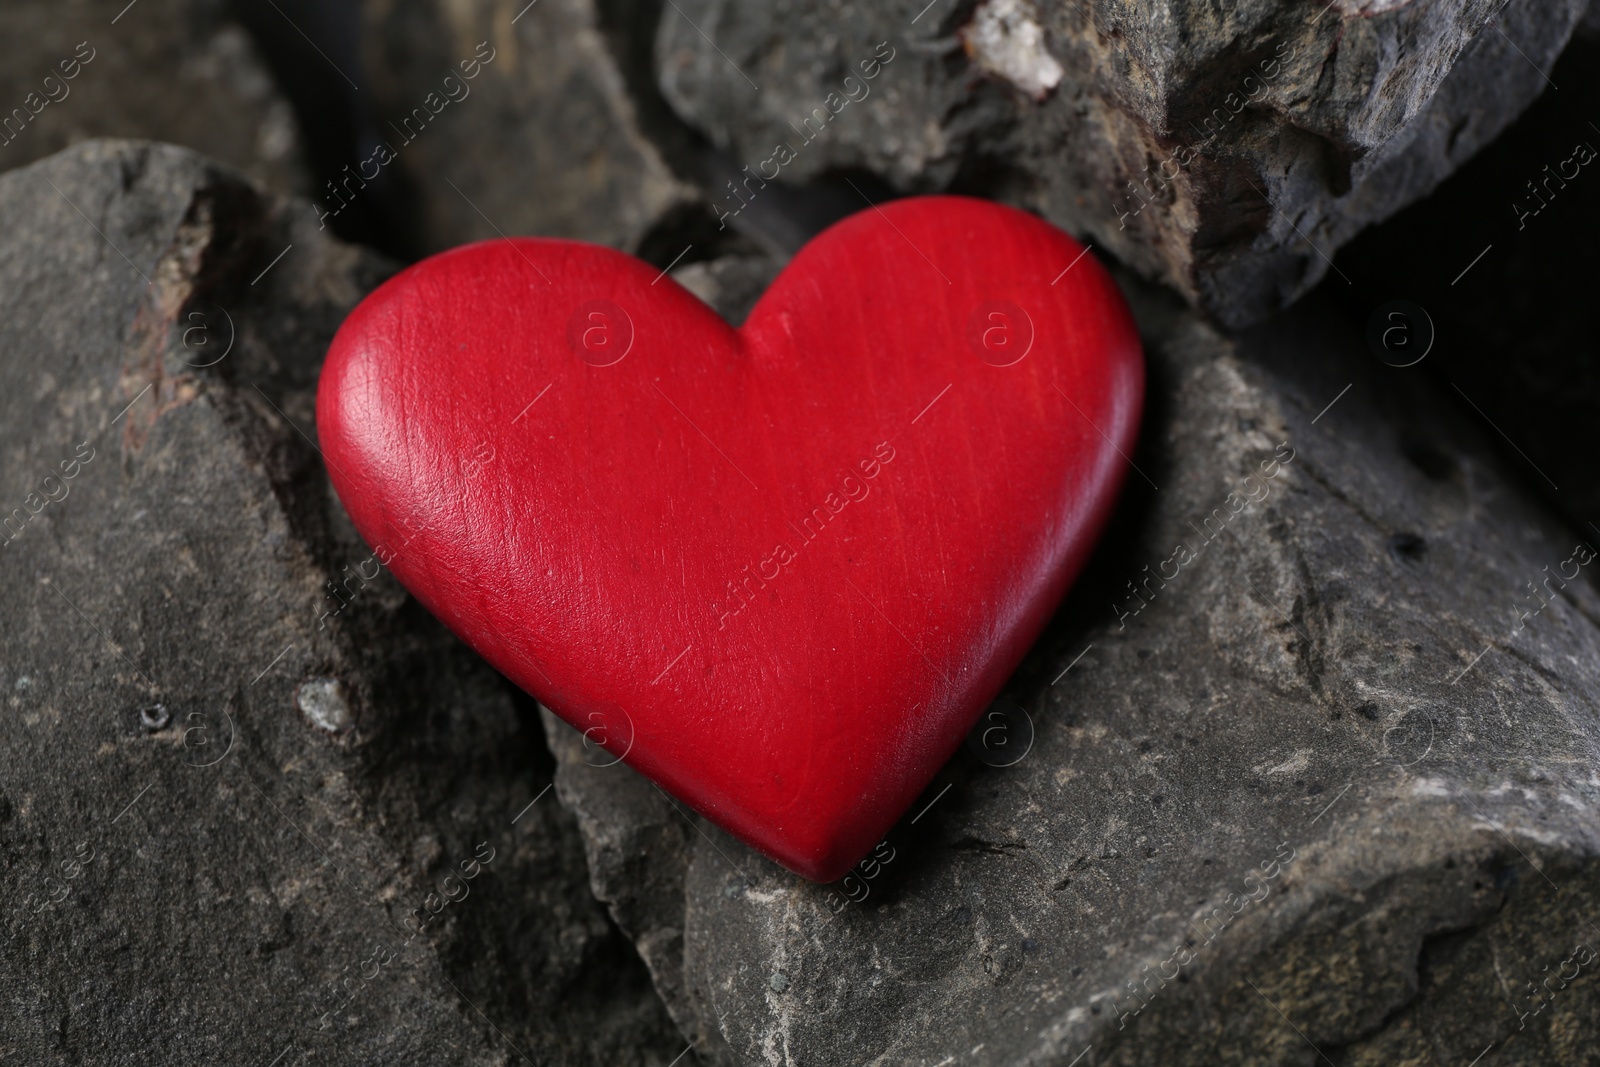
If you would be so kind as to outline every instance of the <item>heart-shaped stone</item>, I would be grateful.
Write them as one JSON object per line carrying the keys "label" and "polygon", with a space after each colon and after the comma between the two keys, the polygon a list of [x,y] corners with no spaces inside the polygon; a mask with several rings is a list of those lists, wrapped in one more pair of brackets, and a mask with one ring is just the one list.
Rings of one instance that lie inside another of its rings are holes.
{"label": "heart-shaped stone", "polygon": [[868,209],[830,228],[797,254],[737,331],[655,268],[615,251],[563,240],[505,239],[455,249],[402,271],[365,300],[338,331],[319,384],[318,428],[333,482],[357,528],[409,592],[496,667],[594,740],[735,836],[810,879],[834,880],[877,843],[950,757],[1046,623],[1108,519],[1136,434],[1144,378],[1137,329],[1112,279],[1073,239],[1026,213],[978,200],[926,196]]}

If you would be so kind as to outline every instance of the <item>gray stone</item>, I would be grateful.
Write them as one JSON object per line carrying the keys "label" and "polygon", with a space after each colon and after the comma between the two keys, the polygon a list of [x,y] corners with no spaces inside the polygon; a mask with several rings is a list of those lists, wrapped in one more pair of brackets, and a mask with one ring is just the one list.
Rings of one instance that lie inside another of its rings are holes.
{"label": "gray stone", "polygon": [[[1395,0],[1289,4],[1266,0],[1217,7],[1174,0],[1145,5],[1007,0],[845,6],[813,0],[760,4],[682,0],[663,14],[657,46],[661,90],[681,115],[755,175],[800,183],[853,167],[872,171],[904,191],[966,191],[1025,205],[1150,277],[1163,281],[1225,323],[1246,324],[1301,296],[1328,273],[1335,250],[1361,229],[1419,198],[1495,136],[1548,85],[1545,73],[1588,5],[1586,0],[1475,0],[1448,4]],[[716,210],[742,213],[762,197],[759,184],[748,193],[713,191]]]}
{"label": "gray stone", "polygon": [[[1561,91],[1544,94],[1510,129],[1425,200],[1391,222],[1353,241],[1339,261],[1353,286],[1336,285],[1357,322],[1372,316],[1389,301],[1401,297],[1423,309],[1432,326],[1432,346],[1421,365],[1501,444],[1508,464],[1529,488],[1541,492],[1585,536],[1600,535],[1600,472],[1593,461],[1594,414],[1600,410],[1600,309],[1594,300],[1594,251],[1600,236],[1600,163],[1578,164],[1589,150],[1600,160],[1600,127],[1592,123],[1594,101],[1600,98],[1600,40],[1573,41],[1550,74]],[[1428,322],[1418,322],[1416,342],[1425,345]]]}
{"label": "gray stone", "polygon": [[91,141],[0,178],[1,491],[0,596],[5,604],[0,672],[0,841],[9,893],[0,920],[0,1058],[21,1063],[275,1064],[551,1064],[664,1067],[682,1048],[637,956],[589,893],[577,824],[545,791],[553,768],[533,707],[422,610],[377,566],[344,517],[315,453],[314,393],[319,362],[342,316],[394,267],[320,233],[309,204],[276,200],[186,150],[143,143]]}
{"label": "gray stone", "polygon": [[773,258],[753,255],[745,256],[730,255],[690,265],[673,271],[673,279],[718,311],[732,325],[741,325],[757,301],[776,276],[780,264]]}
{"label": "gray stone", "polygon": [[662,791],[624,765],[598,744],[606,739],[596,734],[585,737],[542,708],[548,742],[557,759],[556,790],[561,802],[576,814],[582,832],[592,891],[632,940],[649,969],[658,993],[680,1029],[691,1037],[702,1056],[721,1039],[713,1028],[705,1026],[683,984],[684,879],[695,836],[688,815],[674,809],[674,802]]}
{"label": "gray stone", "polygon": [[656,146],[646,137],[592,0],[544,0],[529,6],[486,2],[446,3],[441,0],[394,0],[366,6],[365,54],[380,121],[380,134],[417,186],[423,244],[429,251],[505,233],[578,238],[635,252],[655,229],[686,215],[705,215],[693,189],[675,177]]}
{"label": "gray stone", "polygon": [[1580,24],[1579,28],[1581,32],[1590,37],[1600,37],[1600,3],[1596,3],[1591,0],[1589,7]]}
{"label": "gray stone", "polygon": [[20,167],[86,138],[113,136],[158,140],[185,145],[244,172],[274,191],[304,193],[309,185],[302,140],[294,117],[244,30],[229,18],[227,0],[78,0],[11,0],[5,6],[0,53],[0,114],[11,119],[0,134],[0,168]]}
{"label": "gray stone", "polygon": [[1467,1064],[1493,1046],[1482,1065],[1590,1064],[1600,1023],[1600,832],[1600,717],[1600,560],[1523,489],[1478,424],[1447,401],[1424,373],[1384,367],[1320,297],[1233,340],[1128,277],[1151,368],[1147,425],[1117,520],[1087,572],[1005,692],[1031,719],[1032,748],[1009,767],[962,751],[873,855],[837,886],[807,884],[697,820],[697,831],[627,766],[585,766],[577,732],[546,719],[559,759],[558,796],[579,815],[596,891],[647,954],[658,985],[704,1062],[786,1065],[1353,1064]]}

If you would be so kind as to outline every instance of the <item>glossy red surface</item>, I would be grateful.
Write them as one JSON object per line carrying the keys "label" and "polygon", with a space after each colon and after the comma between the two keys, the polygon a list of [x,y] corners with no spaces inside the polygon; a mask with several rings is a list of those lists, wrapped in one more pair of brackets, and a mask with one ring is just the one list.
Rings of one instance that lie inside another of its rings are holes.
{"label": "glossy red surface", "polygon": [[318,427],[333,483],[359,530],[409,591],[505,675],[679,799],[790,869],[815,880],[834,880],[877,843],[951,755],[1038,634],[1086,558],[1112,507],[1136,434],[1144,376],[1136,327],[1111,278],[1072,238],[1027,214],[980,200],[929,196],[892,202],[846,219],[810,242],[780,275],[738,331],[656,269],[618,252],[568,241],[513,238],[458,248],[407,269],[365,299],[337,333],[319,384]]}

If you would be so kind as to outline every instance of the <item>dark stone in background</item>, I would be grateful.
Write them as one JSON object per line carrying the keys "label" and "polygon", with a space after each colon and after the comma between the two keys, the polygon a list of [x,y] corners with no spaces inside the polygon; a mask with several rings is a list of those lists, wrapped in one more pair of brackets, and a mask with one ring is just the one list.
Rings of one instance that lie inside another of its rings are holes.
{"label": "dark stone in background", "polygon": [[[0,168],[12,169],[57,152],[71,143],[98,136],[138,137],[184,144],[244,172],[277,192],[304,194],[310,187],[304,141],[291,107],[244,28],[230,20],[226,0],[49,0],[7,0],[0,18],[0,117],[11,120],[0,135]],[[62,64],[77,57],[93,57],[65,71],[77,75],[64,81]]]}
{"label": "dark stone in background", "polygon": [[[784,142],[797,153],[781,170],[788,181],[806,182],[849,167],[877,173],[903,192],[962,191],[1005,200],[1036,211],[1235,326],[1255,321],[1310,290],[1328,272],[1327,256],[1362,229],[1423,196],[1497,134],[1546,87],[1543,75],[1587,6],[1586,0],[1469,0],[1457,3],[1257,0],[1221,5],[1174,2],[1134,5],[1048,0],[840,5],[813,0],[776,4],[683,0],[662,13],[657,53],[662,90],[682,117],[752,172]],[[864,85],[858,75],[885,41],[895,58]],[[837,113],[820,134],[800,129],[805,117],[824,107]],[[718,181],[708,193],[719,210],[739,207]],[[1031,91],[1050,70],[1059,83],[1039,94]],[[1190,147],[1199,155],[1186,163],[1167,162]],[[1255,75],[1257,102],[1243,102]]]}
{"label": "dark stone in background", "polygon": [[[1600,301],[1596,301],[1597,251],[1600,247],[1600,155],[1566,181],[1559,174],[1579,143],[1600,151],[1600,38],[1575,41],[1549,75],[1559,89],[1544,93],[1516,125],[1424,201],[1352,243],[1336,261],[1352,284],[1329,282],[1328,292],[1344,301],[1352,324],[1362,323],[1381,304],[1400,297],[1423,308],[1434,324],[1435,344],[1422,366],[1484,426],[1527,486],[1545,494],[1583,536],[1600,539],[1600,477],[1595,460],[1595,420],[1600,411]],[[1414,329],[1420,344],[1425,322]]]}
{"label": "dark stone in background", "polygon": [[757,255],[735,256],[731,255],[679,268],[673,272],[674,279],[714,308],[732,325],[742,325],[754,305],[778,273],[781,265],[774,259]]}
{"label": "dark stone in background", "polygon": [[[641,133],[635,109],[592,0],[541,0],[535,5],[499,3],[442,4],[434,0],[390,0],[365,6],[364,49],[378,121],[375,135],[396,153],[396,164],[415,179],[419,211],[412,224],[426,252],[503,234],[534,234],[579,238],[637,252],[658,227],[674,228],[708,220],[693,188],[675,176],[654,144]],[[476,77],[463,81],[461,62],[475,63]]]}
{"label": "dark stone in background", "polygon": [[[373,88],[362,64],[360,7],[352,0],[231,0],[231,9],[258,43],[301,121],[312,175],[304,192],[333,206],[327,184],[340,181],[372,155],[379,135],[371,101]],[[363,243],[395,257],[413,259],[426,252],[417,235],[415,190],[403,169],[384,168],[371,175],[361,196],[327,220],[330,230],[345,240]]]}

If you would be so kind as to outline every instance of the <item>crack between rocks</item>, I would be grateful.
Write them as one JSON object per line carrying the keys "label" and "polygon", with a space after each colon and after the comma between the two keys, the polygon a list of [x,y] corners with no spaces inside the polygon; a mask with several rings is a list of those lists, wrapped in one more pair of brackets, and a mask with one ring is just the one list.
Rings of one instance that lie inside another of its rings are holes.
{"label": "crack between rocks", "polygon": [[983,853],[1001,855],[1013,855],[1028,849],[1026,842],[993,842],[971,835],[966,835],[947,846],[953,851]]}

